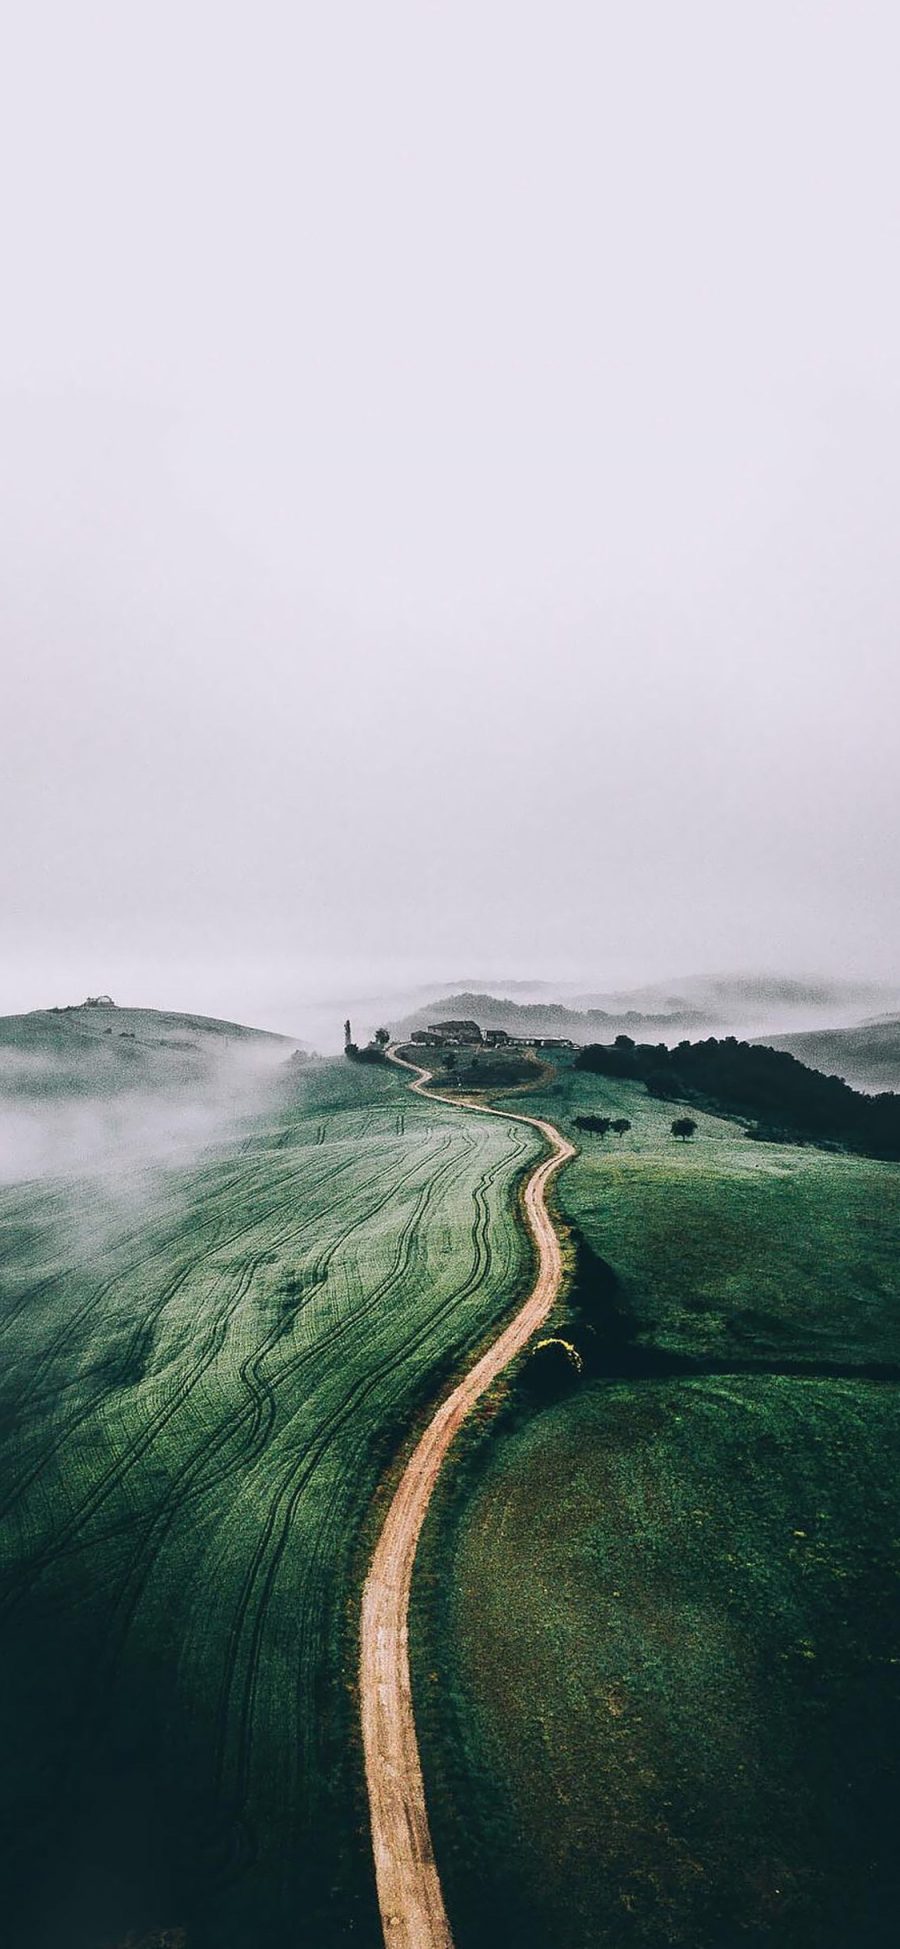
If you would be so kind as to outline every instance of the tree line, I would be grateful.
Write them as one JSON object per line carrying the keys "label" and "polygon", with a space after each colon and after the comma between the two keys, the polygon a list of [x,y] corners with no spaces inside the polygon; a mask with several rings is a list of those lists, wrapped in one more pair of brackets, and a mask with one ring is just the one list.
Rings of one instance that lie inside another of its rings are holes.
{"label": "tree line", "polygon": [[887,1159],[900,1158],[900,1096],[892,1093],[870,1096],[853,1089],[841,1079],[809,1068],[787,1052],[729,1037],[680,1042],[673,1050],[662,1044],[639,1044],[622,1034],[611,1045],[589,1044],[578,1053],[574,1067],[594,1074],[641,1082],[652,1096],[697,1105],[748,1119],[752,1136],[771,1141],[809,1140]]}
{"label": "tree line", "polygon": [[614,1119],[594,1113],[576,1115],[573,1120],[575,1127],[583,1132],[599,1136],[603,1138],[611,1131],[620,1136],[626,1134],[632,1127],[630,1120],[620,1117]]}

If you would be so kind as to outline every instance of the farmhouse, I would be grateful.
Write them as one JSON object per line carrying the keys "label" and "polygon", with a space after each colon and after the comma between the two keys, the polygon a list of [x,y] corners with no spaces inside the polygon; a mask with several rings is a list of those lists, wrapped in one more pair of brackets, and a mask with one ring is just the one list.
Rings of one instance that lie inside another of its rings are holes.
{"label": "farmhouse", "polygon": [[572,1050],[575,1046],[572,1040],[563,1037],[515,1035],[500,1027],[490,1027],[483,1032],[476,1022],[466,1019],[438,1022],[412,1032],[409,1041],[421,1047],[505,1049],[541,1049]]}
{"label": "farmhouse", "polygon": [[478,1024],[471,1020],[450,1020],[429,1025],[429,1033],[434,1035],[443,1044],[466,1046],[477,1046],[482,1044],[483,1040],[482,1032]]}

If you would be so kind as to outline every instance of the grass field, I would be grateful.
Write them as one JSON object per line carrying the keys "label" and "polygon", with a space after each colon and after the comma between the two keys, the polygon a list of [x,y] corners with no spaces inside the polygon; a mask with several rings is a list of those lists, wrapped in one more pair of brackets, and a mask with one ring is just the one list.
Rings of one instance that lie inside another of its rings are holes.
{"label": "grass field", "polygon": [[105,1949],[162,1928],[184,1929],[190,1949],[282,1949],[282,1944],[378,1941],[351,1687],[362,1534],[381,1474],[440,1375],[508,1309],[526,1270],[525,1248],[510,1202],[517,1174],[536,1147],[523,1127],[426,1104],[393,1072],[334,1063],[302,1072],[266,1113],[189,1165],[41,1179],[0,1193],[3,1266],[0,1581],[0,1831],[5,1942],[16,1949]]}
{"label": "grass field", "polygon": [[[761,1143],[745,1138],[740,1123],[697,1113],[698,1133],[688,1144],[672,1138],[670,1127],[679,1107],[649,1098],[642,1087],[559,1068],[555,1084],[511,1098],[511,1107],[536,1107],[582,1144],[581,1154],[562,1176],[557,1192],[562,1215],[576,1224],[595,1253],[612,1266],[619,1282],[618,1307],[626,1313],[639,1345],[676,1353],[737,1359],[847,1363],[900,1362],[900,1314],[897,1257],[900,1238],[900,1169],[895,1165],[802,1147]],[[579,1138],[572,1118],[590,1109],[630,1119],[633,1128],[625,1137]]]}
{"label": "grass field", "polygon": [[516,1392],[487,1439],[473,1431],[427,1525],[416,1597],[413,1668],[435,1835],[459,1949],[485,1949],[501,1928],[528,1949],[739,1949],[886,1948],[896,1937],[895,1845],[900,1688],[896,1577],[900,1552],[897,1272],[900,1171],[894,1166],[745,1140],[739,1126],[701,1115],[698,1138],[682,1146],[668,1132],[676,1107],[653,1102],[638,1088],[560,1071],[556,1084],[527,1098],[570,1133],[573,1114],[591,1109],[632,1119],[626,1138],[590,1139],[559,1182],[558,1201],[609,1273],[560,1317],[595,1329],[608,1374],[538,1412]]}

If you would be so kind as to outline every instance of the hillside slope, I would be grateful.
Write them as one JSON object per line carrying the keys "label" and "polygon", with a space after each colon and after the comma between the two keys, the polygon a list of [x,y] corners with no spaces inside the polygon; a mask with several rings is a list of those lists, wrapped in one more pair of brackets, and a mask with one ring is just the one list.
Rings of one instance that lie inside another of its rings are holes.
{"label": "hillside slope", "polygon": [[297,1045],[288,1038],[201,1016],[157,1010],[83,1006],[0,1018],[0,1182],[13,1182],[86,1169],[113,1171],[132,1166],[140,1158],[153,1166],[177,1158],[183,1166],[186,1153],[236,1135],[241,1118],[260,1110],[289,1069]]}
{"label": "hillside slope", "polygon": [[413,1690],[434,1839],[457,1949],[492,1949],[500,1938],[531,1949],[821,1949],[891,1949],[896,1937],[897,1748],[900,1726],[896,1628],[900,1339],[897,1262],[900,1168],[895,1164],[748,1139],[738,1125],[701,1112],[692,1144],[673,1139],[670,1108],[633,1083],[558,1064],[554,1079],[514,1098],[574,1135],[574,1116],[599,1111],[628,1125],[620,1136],[589,1137],[558,1185],[558,1206],[580,1235],[575,1287],[550,1327],[579,1347],[584,1368],[536,1394],[527,1367],[490,1434],[472,1428],[439,1489],[425,1532],[413,1599]]}
{"label": "hillside slope", "polygon": [[771,1046],[788,1052],[809,1066],[830,1075],[837,1075],[854,1087],[868,1091],[900,1090],[900,1018],[888,1018],[852,1027],[787,1034],[765,1038]]}
{"label": "hillside slope", "polygon": [[529,1260],[510,1194],[536,1143],[527,1129],[412,1098],[396,1072],[338,1061],[298,1067],[238,1140],[188,1168],[108,1188],[104,1178],[54,1180],[0,1192],[3,1363],[0,1369],[0,1871],[8,1949],[81,1949],[170,1939],[197,1949],[270,1949],[286,1942],[373,1944],[378,1935],[349,1677],[356,1663],[354,1600],[362,1575],[361,1536],[382,1471],[436,1380],[510,1309]]}
{"label": "hillside slope", "polygon": [[207,1080],[225,1064],[236,1070],[262,1068],[285,1059],[297,1045],[292,1039],[213,1018],[176,1012],[84,1005],[0,1017],[0,1095],[112,1094],[135,1089],[166,1089]]}

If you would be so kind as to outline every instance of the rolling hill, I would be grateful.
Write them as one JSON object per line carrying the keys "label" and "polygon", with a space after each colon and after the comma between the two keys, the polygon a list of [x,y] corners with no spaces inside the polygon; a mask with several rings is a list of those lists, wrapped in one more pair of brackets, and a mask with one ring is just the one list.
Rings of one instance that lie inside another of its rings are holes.
{"label": "rolling hill", "polygon": [[809,1066],[828,1075],[836,1075],[856,1088],[870,1092],[900,1091],[900,1017],[889,1017],[846,1028],[816,1030],[766,1038],[771,1046],[787,1051]]}
{"label": "rolling hill", "polygon": [[445,995],[414,1012],[395,1028],[398,1036],[406,1037],[414,1030],[428,1027],[431,1023],[445,1019],[463,1018],[476,1020],[481,1028],[501,1028],[514,1035],[564,1037],[580,1043],[599,1039],[611,1039],[619,1032],[652,1034],[658,1040],[675,1041],[696,1030],[704,1018],[693,1012],[646,1014],[629,1009],[615,1014],[596,1008],[580,1010],[554,1001],[522,1003],[487,993],[464,991]]}
{"label": "rolling hill", "polygon": [[438,1020],[463,1016],[477,1020],[483,1028],[501,1028],[525,1036],[562,1036],[579,1043],[611,1040],[619,1033],[672,1044],[685,1037],[727,1032],[751,1035],[775,1045],[778,1033],[791,1036],[790,1047],[804,1031],[855,1022],[864,1009],[895,1006],[895,991],[870,984],[757,975],[737,975],[708,978],[695,977],[633,989],[578,991],[568,985],[554,991],[545,983],[497,984],[498,991],[452,985],[436,999],[422,1001],[396,1025],[400,1036]]}
{"label": "rolling hill", "polygon": [[890,985],[816,977],[804,979],[782,974],[749,972],[707,976],[689,976],[634,989],[603,994],[567,995],[570,1007],[601,1007],[611,1011],[628,1007],[648,1014],[692,1012],[710,1023],[747,1031],[753,1025],[773,1031],[778,1027],[826,1025],[858,1019],[862,1012],[893,1007],[900,997]]}
{"label": "rolling hill", "polygon": [[896,1628],[900,1342],[897,1301],[898,1165],[750,1139],[734,1124],[702,1112],[691,1145],[671,1137],[671,1110],[633,1082],[591,1074],[560,1061],[554,1078],[513,1099],[576,1136],[575,1115],[599,1110],[628,1124],[622,1136],[589,1137],[558,1183],[558,1207],[579,1238],[572,1290],[548,1328],[579,1351],[581,1378],[567,1360],[555,1394],[533,1392],[534,1352],[488,1430],[469,1429],[426,1524],[412,1621],[413,1683],[434,1837],[457,1949],[486,1949],[506,1938],[527,1949],[728,1949],[740,1942],[758,1949],[888,1949],[896,1938],[896,1754],[900,1723]]}
{"label": "rolling hill", "polygon": [[[514,1198],[535,1141],[521,1126],[414,1098],[391,1066],[290,1061],[291,1041],[202,1017],[83,1006],[0,1021],[0,1162],[5,1116],[18,1159],[30,1128],[54,1143],[29,1182],[0,1187],[0,1868],[10,1949],[271,1948],[296,1934],[323,1945],[378,1940],[353,1688],[359,1593],[398,1450],[434,1390],[513,1308],[530,1271]],[[573,1280],[556,1324],[583,1362],[572,1396],[536,1401],[525,1366],[462,1437],[427,1525],[413,1593],[413,1693],[435,1839],[458,1949],[487,1949],[511,1929],[524,1949],[660,1949],[740,1939],[782,1949],[882,1949],[894,1821],[888,1781],[900,1720],[887,1562],[896,1537],[897,1165],[753,1139],[703,1108],[692,1144],[673,1141],[671,1108],[634,1081],[577,1068],[568,1056],[536,1066],[536,1087],[509,1100],[575,1134],[575,1117],[605,1110],[621,1133],[586,1140],[558,1186],[559,1213],[572,1229]],[[490,1021],[477,992],[429,1008]],[[83,1168],[95,1131],[106,1145],[102,1171]],[[165,1168],[146,1168],[148,1131]]]}
{"label": "rolling hill", "polygon": [[167,1089],[204,1084],[227,1068],[236,1073],[265,1069],[284,1059],[298,1046],[293,1039],[208,1017],[146,1009],[83,1004],[0,1018],[0,1094],[13,1096],[82,1094],[105,1095],[134,1090]]}
{"label": "rolling hill", "polygon": [[164,1162],[235,1134],[242,1117],[262,1108],[297,1047],[291,1039],[202,1016],[151,1010],[80,1005],[0,1018],[0,1183],[91,1168],[115,1171],[138,1162]]}
{"label": "rolling hill", "polygon": [[82,1949],[168,1942],[196,1949],[269,1949],[286,1941],[375,1943],[377,1931],[351,1678],[356,1662],[355,1609],[366,1555],[364,1534],[383,1473],[438,1380],[513,1306],[530,1261],[513,1206],[518,1175],[536,1147],[527,1129],[412,1098],[397,1071],[339,1060],[287,1068],[282,1084],[233,1139],[162,1173],[52,1177],[0,1191],[0,1876],[9,1949]]}

